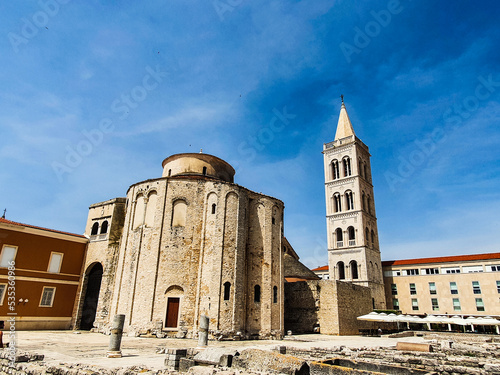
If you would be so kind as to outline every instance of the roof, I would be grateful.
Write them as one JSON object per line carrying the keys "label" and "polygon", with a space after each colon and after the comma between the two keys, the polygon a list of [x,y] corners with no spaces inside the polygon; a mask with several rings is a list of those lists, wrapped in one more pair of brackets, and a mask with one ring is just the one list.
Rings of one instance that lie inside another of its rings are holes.
{"label": "roof", "polygon": [[327,271],[329,270],[329,266],[327,265],[319,267],[311,270],[314,272],[319,271]]}
{"label": "roof", "polygon": [[338,122],[335,136],[335,140],[341,139],[347,137],[355,135],[354,130],[346,110],[344,103],[342,101],[342,104]]}
{"label": "roof", "polygon": [[500,259],[500,253],[488,253],[484,254],[475,254],[467,255],[447,256],[439,257],[423,258],[413,259],[399,260],[383,261],[382,264],[383,267],[402,265],[422,264],[429,263],[443,263],[456,262],[475,261],[479,260]]}
{"label": "roof", "polygon": [[307,267],[301,263],[298,259],[294,258],[292,255],[285,253],[284,256],[284,274],[285,278],[289,278],[307,280],[318,280],[319,277]]}
{"label": "roof", "polygon": [[56,233],[82,238],[87,238],[83,235],[82,235],[66,232],[56,230],[47,228],[30,225],[22,223],[16,222],[0,217],[0,224],[14,225],[16,226],[30,228]]}

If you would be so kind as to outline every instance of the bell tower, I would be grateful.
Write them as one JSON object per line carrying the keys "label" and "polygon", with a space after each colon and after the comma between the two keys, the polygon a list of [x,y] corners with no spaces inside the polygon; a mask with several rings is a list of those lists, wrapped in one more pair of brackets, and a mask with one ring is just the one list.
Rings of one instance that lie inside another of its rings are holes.
{"label": "bell tower", "polygon": [[368,147],[356,136],[344,103],[342,95],[342,103],[334,141],[323,145],[324,159],[328,255],[330,279],[354,283],[371,288],[372,301],[374,309],[385,309],[386,305],[385,300],[381,261],[370,162],[370,155]]}

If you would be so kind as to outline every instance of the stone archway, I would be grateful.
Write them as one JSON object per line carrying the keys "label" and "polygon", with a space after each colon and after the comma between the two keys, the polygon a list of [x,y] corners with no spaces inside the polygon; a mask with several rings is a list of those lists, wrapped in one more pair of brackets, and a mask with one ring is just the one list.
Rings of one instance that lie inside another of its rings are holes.
{"label": "stone archway", "polygon": [[89,330],[93,328],[93,324],[95,320],[102,278],[103,272],[103,266],[99,263],[95,263],[93,266],[89,267],[88,271],[86,275],[87,281],[86,285],[84,302],[82,310],[80,325],[80,330]]}

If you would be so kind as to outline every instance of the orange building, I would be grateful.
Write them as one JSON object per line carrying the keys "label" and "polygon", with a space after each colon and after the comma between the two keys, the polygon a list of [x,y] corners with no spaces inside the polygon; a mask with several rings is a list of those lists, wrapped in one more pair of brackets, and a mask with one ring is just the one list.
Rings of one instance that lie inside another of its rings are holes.
{"label": "orange building", "polygon": [[9,322],[15,317],[16,330],[37,329],[68,329],[72,327],[77,295],[79,294],[80,281],[88,240],[85,236],[23,224],[0,218],[0,319],[5,321],[7,330],[10,326]]}

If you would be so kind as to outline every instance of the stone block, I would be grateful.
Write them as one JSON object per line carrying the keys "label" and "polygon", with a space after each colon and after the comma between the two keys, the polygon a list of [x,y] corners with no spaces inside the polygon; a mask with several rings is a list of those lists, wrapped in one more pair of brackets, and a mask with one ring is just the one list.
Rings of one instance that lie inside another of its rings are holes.
{"label": "stone block", "polygon": [[400,342],[397,342],[396,346],[396,350],[403,351],[413,351],[428,352],[432,352],[433,350],[431,344],[421,343]]}
{"label": "stone block", "polygon": [[181,372],[188,372],[191,367],[195,366],[195,361],[192,359],[185,358],[181,358],[179,361],[178,371]]}

